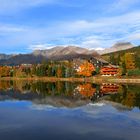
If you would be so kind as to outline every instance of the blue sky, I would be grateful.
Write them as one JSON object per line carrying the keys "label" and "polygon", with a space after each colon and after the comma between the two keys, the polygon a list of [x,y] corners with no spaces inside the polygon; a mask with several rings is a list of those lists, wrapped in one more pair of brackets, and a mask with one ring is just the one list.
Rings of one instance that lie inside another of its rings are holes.
{"label": "blue sky", "polygon": [[129,41],[136,45],[140,45],[140,0],[11,0],[0,0],[0,53],[29,53],[36,49],[44,49],[49,48],[56,45],[76,45],[87,48],[94,49],[100,49],[110,47],[116,42]]}

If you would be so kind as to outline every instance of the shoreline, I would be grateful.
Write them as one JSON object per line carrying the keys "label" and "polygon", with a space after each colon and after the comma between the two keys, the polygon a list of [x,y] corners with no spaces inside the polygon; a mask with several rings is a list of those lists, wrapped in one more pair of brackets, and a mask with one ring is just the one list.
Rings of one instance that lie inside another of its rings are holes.
{"label": "shoreline", "polygon": [[126,77],[128,78],[124,77],[126,78],[120,77],[122,78],[114,77],[93,77],[77,78],[72,77],[68,78],[64,78],[50,77],[27,77],[23,78],[17,77],[2,77],[1,76],[0,81],[7,80],[15,80],[19,81],[17,80],[30,81],[40,81],[55,82],[59,81],[70,82],[84,82],[88,83],[86,82],[91,83],[116,83],[120,84],[118,83],[123,84],[140,84],[140,78],[132,78]]}

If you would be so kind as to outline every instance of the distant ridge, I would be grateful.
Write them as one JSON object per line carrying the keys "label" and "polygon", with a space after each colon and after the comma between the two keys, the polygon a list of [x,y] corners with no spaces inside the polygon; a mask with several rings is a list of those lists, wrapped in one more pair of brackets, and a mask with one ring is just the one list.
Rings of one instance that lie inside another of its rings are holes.
{"label": "distant ridge", "polygon": [[90,50],[83,48],[75,46],[69,46],[65,47],[61,46],[58,46],[50,49],[42,50],[37,50],[30,54],[21,54],[11,57],[8,59],[4,59],[0,60],[0,65],[18,65],[23,63],[27,63],[34,64],[40,63],[45,60],[45,61],[49,61],[51,60],[55,61],[60,60],[70,60],[74,58],[79,57],[86,55],[92,55],[94,57],[100,57],[100,56],[96,51],[92,50]]}
{"label": "distant ridge", "polygon": [[120,42],[118,43],[117,43],[110,48],[108,48],[102,51],[98,51],[98,52],[94,50],[91,50],[77,46],[66,46],[68,47],[61,46],[57,46],[53,48],[44,50],[36,50],[29,54],[23,54],[13,55],[9,55],[1,54],[0,57],[0,65],[18,65],[24,63],[31,64],[35,64],[40,63],[45,60],[45,61],[49,61],[51,60],[55,61],[60,60],[70,60],[74,58],[86,56],[92,56],[97,58],[101,58],[100,54],[101,55],[106,54],[123,50],[127,50],[132,48],[135,46],[128,42]]}
{"label": "distant ridge", "polygon": [[50,49],[42,50],[35,50],[32,54],[36,56],[40,55],[43,56],[50,58],[53,58],[55,56],[63,56],[77,54],[88,54],[86,55],[95,53],[98,54],[95,50],[89,50],[85,48],[83,48],[76,46],[69,46],[65,47],[61,46],[58,46]]}
{"label": "distant ridge", "polygon": [[12,55],[0,54],[0,60],[1,60],[5,59],[3,60],[8,59],[14,56],[15,55]]}
{"label": "distant ridge", "polygon": [[130,49],[134,47],[134,45],[129,42],[119,42],[115,44],[112,46],[112,47],[104,49],[105,50],[99,51],[98,52],[98,53],[103,54],[105,54],[119,51],[124,50]]}

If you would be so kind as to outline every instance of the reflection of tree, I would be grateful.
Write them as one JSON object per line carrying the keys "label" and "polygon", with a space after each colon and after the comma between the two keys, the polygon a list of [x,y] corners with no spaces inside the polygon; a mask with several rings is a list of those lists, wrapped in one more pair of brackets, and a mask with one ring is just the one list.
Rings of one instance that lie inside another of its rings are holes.
{"label": "reflection of tree", "polygon": [[[96,99],[102,97],[103,94],[100,89],[101,89],[100,86],[94,85],[89,83],[81,84],[76,83],[64,82],[50,82],[32,81],[22,81],[18,80],[20,81],[0,81],[0,91],[5,91],[10,90],[15,91],[16,94],[18,94],[18,95],[10,94],[10,96],[20,98],[26,97],[26,95],[30,96],[30,93],[40,97],[43,98],[47,96],[52,96],[52,97],[56,96],[63,97],[67,97],[71,99],[82,99],[87,99],[98,100]],[[120,103],[130,108],[136,107],[135,106],[140,108],[140,96],[139,85],[136,86],[130,85],[127,86],[120,86],[118,90],[118,93],[114,94],[111,94],[109,97],[110,100],[115,102]]]}
{"label": "reflection of tree", "polygon": [[135,107],[136,106],[140,108],[140,92],[138,93],[136,93],[135,103]]}
{"label": "reflection of tree", "polygon": [[132,108],[136,106],[140,108],[140,97],[139,86],[123,86],[123,88],[122,92],[117,93],[119,94],[112,95],[110,96],[110,100],[120,103],[130,108]]}
{"label": "reflection of tree", "polygon": [[132,107],[134,107],[136,95],[135,93],[127,92],[127,93],[126,97],[122,100],[122,104],[123,104],[131,108]]}
{"label": "reflection of tree", "polygon": [[0,81],[0,90],[7,90],[11,88],[11,82],[9,81]]}
{"label": "reflection of tree", "polygon": [[76,88],[83,97],[92,97],[96,91],[96,88],[93,88],[91,84],[89,83],[85,84],[83,84],[76,87],[78,88]]}
{"label": "reflection of tree", "polygon": [[71,94],[74,87],[72,84],[73,83],[61,82],[34,82],[36,83],[32,83],[31,86],[31,91],[35,92],[36,93],[40,94],[44,96],[62,96],[73,95]]}
{"label": "reflection of tree", "polygon": [[19,81],[13,81],[13,89],[17,91],[20,91],[21,93],[25,93],[29,91],[30,91],[30,84],[33,82],[23,81],[17,80]]}

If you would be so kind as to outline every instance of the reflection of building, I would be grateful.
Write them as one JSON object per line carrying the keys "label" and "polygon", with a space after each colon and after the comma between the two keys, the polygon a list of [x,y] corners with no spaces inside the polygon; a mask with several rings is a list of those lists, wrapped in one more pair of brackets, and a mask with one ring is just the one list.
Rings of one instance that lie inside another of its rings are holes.
{"label": "reflection of building", "polygon": [[119,85],[115,84],[102,84],[100,88],[100,92],[103,94],[113,94],[111,93],[115,94],[113,93],[118,93],[119,87]]}
{"label": "reflection of building", "polygon": [[109,66],[105,66],[101,68],[100,73],[102,76],[115,76],[119,74],[119,67],[117,66],[111,65],[107,65]]}

